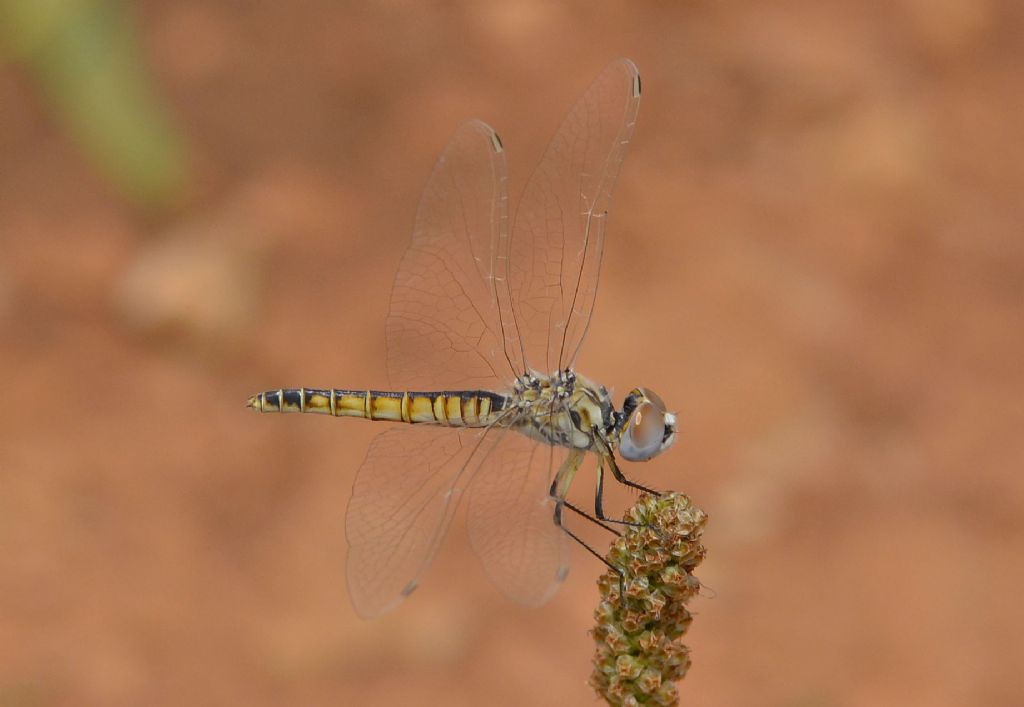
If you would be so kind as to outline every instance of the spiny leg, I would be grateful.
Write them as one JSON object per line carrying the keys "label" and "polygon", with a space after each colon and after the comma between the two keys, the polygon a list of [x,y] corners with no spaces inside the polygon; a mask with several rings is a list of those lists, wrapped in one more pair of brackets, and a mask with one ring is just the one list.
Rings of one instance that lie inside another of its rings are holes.
{"label": "spiny leg", "polygon": [[600,457],[608,462],[614,477],[617,481],[627,486],[659,498],[662,494],[652,489],[632,481],[626,477],[618,466],[613,453],[608,445],[601,437],[597,430],[595,430],[594,440]]}
{"label": "spiny leg", "polygon": [[[562,507],[568,505],[564,500],[556,499],[554,515],[554,523],[571,538],[591,554],[598,559],[618,576],[620,603],[624,604],[625,598],[625,576],[623,570],[612,563],[594,549],[565,525],[562,518]],[[589,518],[588,514],[583,513],[578,509],[568,506],[574,510]],[[614,533],[615,531],[606,526],[602,526]],[[595,522],[600,522],[595,519],[591,518]]]}
{"label": "spiny leg", "polygon": [[599,456],[596,477],[595,506],[595,515],[597,520],[607,523],[615,523],[632,527],[645,527],[645,524],[625,520],[610,518],[604,514],[603,505],[604,457]]}
{"label": "spiny leg", "polygon": [[[616,523],[630,527],[650,529],[657,534],[659,538],[665,539],[664,532],[650,523],[644,523],[613,519],[605,516],[603,509],[603,498],[604,462],[607,461],[612,468],[614,474],[618,469],[613,456],[608,448],[604,447],[607,454],[598,457],[598,466],[596,479],[597,483],[595,495],[595,514],[597,519],[609,523]],[[633,483],[626,481],[628,484],[645,490],[655,496],[659,496],[662,494]],[[620,472],[615,476],[620,481],[624,479]]]}
{"label": "spiny leg", "polygon": [[571,449],[569,454],[556,473],[549,489],[549,495],[555,501],[554,520],[556,525],[591,554],[597,558],[619,577],[620,597],[624,597],[625,585],[625,578],[623,570],[613,564],[589,545],[563,523],[562,512],[563,507],[567,505],[574,511],[618,535],[615,531],[576,507],[568,504],[566,497],[572,480],[584,459],[584,453],[577,449]]}
{"label": "spiny leg", "polygon": [[602,521],[615,522],[622,522],[611,519],[600,519],[593,516],[565,499],[559,500],[557,496],[556,482],[553,482],[549,491],[549,495],[558,503],[560,503],[577,514],[582,517],[615,535],[621,537],[620,533]]}
{"label": "spiny leg", "polygon": [[582,509],[567,501],[563,501],[563,505],[570,510],[616,536],[621,538],[621,533],[605,523],[622,523],[625,521],[618,521],[614,519],[604,519],[604,521],[593,516]]}

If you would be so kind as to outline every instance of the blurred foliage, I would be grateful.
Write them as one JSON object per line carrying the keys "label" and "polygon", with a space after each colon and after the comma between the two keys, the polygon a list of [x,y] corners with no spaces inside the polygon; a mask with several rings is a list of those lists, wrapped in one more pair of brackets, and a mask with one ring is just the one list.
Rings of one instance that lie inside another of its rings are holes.
{"label": "blurred foliage", "polygon": [[172,205],[182,195],[186,177],[183,137],[174,127],[154,90],[127,6],[116,0],[0,0],[0,41],[7,57],[25,66],[52,104],[56,117],[90,159],[121,194],[137,206],[155,210]]}

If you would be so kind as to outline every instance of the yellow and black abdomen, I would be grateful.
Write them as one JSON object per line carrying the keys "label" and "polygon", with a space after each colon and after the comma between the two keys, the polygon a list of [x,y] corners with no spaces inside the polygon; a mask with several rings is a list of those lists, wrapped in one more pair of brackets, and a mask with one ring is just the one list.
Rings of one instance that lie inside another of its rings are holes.
{"label": "yellow and black abdomen", "polygon": [[327,414],[334,416],[413,423],[429,423],[460,427],[473,427],[489,425],[497,419],[508,402],[506,396],[488,391],[393,392],[389,391],[292,388],[264,392],[250,397],[246,405],[260,412],[297,412]]}

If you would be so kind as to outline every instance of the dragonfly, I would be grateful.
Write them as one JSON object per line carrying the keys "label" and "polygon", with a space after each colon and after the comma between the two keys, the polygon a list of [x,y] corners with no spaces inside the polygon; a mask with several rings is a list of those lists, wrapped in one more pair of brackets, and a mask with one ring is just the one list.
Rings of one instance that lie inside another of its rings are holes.
{"label": "dragonfly", "polygon": [[[524,605],[540,605],[550,598],[567,575],[572,539],[601,559],[564,521],[566,508],[615,532],[602,506],[605,474],[640,492],[656,492],[627,478],[617,460],[646,461],[669,449],[676,437],[676,417],[650,388],[634,387],[616,409],[608,389],[573,368],[589,327],[596,297],[613,190],[634,131],[641,92],[640,76],[632,60],[610,62],[568,112],[527,183],[512,218],[509,214],[506,150],[496,131],[477,119],[457,128],[435,165],[419,204],[412,239],[401,261],[391,293],[386,329],[389,390],[289,388],[259,392],[246,403],[257,412],[302,412],[397,423],[374,438],[356,476],[346,515],[347,577],[353,608],[366,619],[393,609],[417,588],[465,496],[469,539],[488,576],[507,595]],[[597,461],[593,514],[574,504],[567,496],[575,475],[591,454]]]}

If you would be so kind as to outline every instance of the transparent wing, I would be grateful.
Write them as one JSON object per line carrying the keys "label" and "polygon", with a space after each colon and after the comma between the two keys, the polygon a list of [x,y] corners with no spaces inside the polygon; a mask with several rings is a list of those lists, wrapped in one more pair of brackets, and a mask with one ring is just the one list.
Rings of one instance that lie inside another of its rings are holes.
{"label": "transparent wing", "polygon": [[516,212],[509,247],[508,274],[513,312],[525,347],[513,357],[517,368],[530,367],[546,374],[573,364],[588,327],[597,289],[607,217],[614,186],[634,128],[640,97],[640,77],[634,64],[625,58],[608,65],[572,108],[558,130],[529,181]]}
{"label": "transparent wing", "polygon": [[567,449],[538,443],[521,434],[507,434],[489,450],[470,487],[468,521],[471,544],[493,583],[511,598],[525,605],[540,605],[550,598],[567,575],[569,564],[568,536],[554,523],[555,502],[548,493],[553,475],[568,454]]}
{"label": "transparent wing", "polygon": [[507,387],[513,373],[504,356],[496,290],[495,263],[500,245],[507,241],[507,169],[504,151],[493,129],[479,121],[469,121],[458,128],[439,159],[421,198],[411,245],[403,257],[393,287],[386,327],[389,376],[397,389],[466,389]]}
{"label": "transparent wing", "polygon": [[346,515],[347,559],[348,584],[353,605],[359,616],[370,618],[394,608],[411,592],[434,556],[469,480],[491,447],[506,434],[504,429],[453,429],[425,425],[395,427],[380,434],[373,440],[356,479]]}

